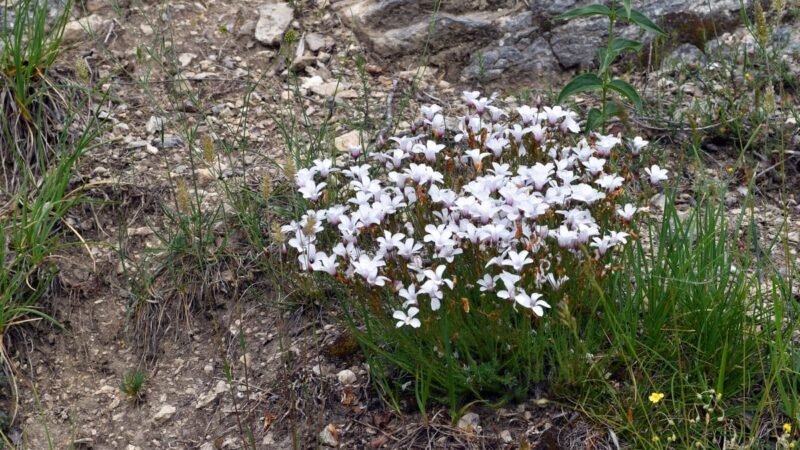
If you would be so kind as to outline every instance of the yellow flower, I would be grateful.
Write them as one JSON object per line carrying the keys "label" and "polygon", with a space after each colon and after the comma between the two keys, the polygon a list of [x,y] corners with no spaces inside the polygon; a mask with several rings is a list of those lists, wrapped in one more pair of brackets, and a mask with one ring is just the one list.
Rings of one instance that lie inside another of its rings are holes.
{"label": "yellow flower", "polygon": [[660,402],[665,396],[663,393],[657,392],[655,392],[650,394],[648,398],[651,403],[656,404]]}
{"label": "yellow flower", "polygon": [[787,434],[791,433],[792,429],[792,425],[789,423],[784,423],[783,426],[783,431],[786,435]]}

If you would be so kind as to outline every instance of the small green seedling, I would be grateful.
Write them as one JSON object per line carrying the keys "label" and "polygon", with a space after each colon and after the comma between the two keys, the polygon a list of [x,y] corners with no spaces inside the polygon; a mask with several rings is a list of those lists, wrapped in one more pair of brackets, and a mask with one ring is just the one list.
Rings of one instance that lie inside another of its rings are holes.
{"label": "small green seedling", "polygon": [[144,398],[144,394],[142,390],[146,381],[146,376],[145,372],[138,370],[134,370],[125,374],[121,383],[120,386],[121,391],[132,401],[140,401]]}

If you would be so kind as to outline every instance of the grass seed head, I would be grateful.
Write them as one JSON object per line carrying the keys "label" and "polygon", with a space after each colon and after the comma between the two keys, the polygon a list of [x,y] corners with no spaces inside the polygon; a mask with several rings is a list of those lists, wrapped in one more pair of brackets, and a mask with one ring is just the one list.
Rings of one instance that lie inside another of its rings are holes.
{"label": "grass seed head", "polygon": [[766,47],[769,36],[769,31],[764,11],[762,7],[760,2],[755,2],[755,7],[754,11],[755,17],[755,36],[761,46]]}
{"label": "grass seed head", "polygon": [[267,174],[265,174],[261,181],[260,186],[260,193],[263,199],[267,202],[270,198],[272,193],[272,182],[271,177]]}
{"label": "grass seed head", "polygon": [[191,203],[188,190],[186,183],[184,179],[180,179],[177,181],[176,192],[176,201],[178,209],[181,213],[188,214],[191,210]]}
{"label": "grass seed head", "polygon": [[216,158],[216,147],[213,138],[208,134],[204,134],[201,139],[201,147],[204,161],[208,164],[213,164]]}

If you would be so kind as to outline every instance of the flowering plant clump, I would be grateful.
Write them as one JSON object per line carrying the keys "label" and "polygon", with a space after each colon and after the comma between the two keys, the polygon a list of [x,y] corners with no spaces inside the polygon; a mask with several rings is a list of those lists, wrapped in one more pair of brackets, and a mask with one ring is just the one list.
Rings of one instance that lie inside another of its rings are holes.
{"label": "flowering plant clump", "polygon": [[633,237],[636,218],[643,208],[632,199],[631,188],[644,173],[646,182],[657,186],[667,178],[667,171],[656,166],[639,170],[639,155],[648,142],[638,137],[627,142],[618,136],[595,134],[583,138],[577,114],[559,106],[538,108],[523,106],[511,112],[492,105],[496,101],[472,91],[462,94],[470,112],[450,128],[438,105],[422,106],[422,118],[412,126],[411,135],[393,137],[379,149],[368,153],[358,146],[339,159],[319,159],[296,173],[296,188],[310,207],[300,219],[282,228],[303,272],[324,274],[348,292],[348,311],[356,330],[366,330],[362,336],[393,365],[416,379],[451,380],[455,370],[462,378],[458,387],[433,386],[438,392],[462,389],[480,397],[486,394],[484,383],[519,384],[519,376],[508,373],[517,367],[521,354],[540,367],[542,354],[527,347],[529,339],[542,336],[548,323],[547,312],[556,306],[568,311],[590,303],[587,277],[603,277],[612,267],[612,255]]}

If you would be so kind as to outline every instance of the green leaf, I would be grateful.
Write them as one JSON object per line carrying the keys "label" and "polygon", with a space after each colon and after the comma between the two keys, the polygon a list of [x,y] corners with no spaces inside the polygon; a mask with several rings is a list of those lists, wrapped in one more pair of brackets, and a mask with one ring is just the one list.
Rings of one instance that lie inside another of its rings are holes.
{"label": "green leaf", "polygon": [[596,75],[592,73],[585,73],[576,77],[565,86],[561,91],[557,99],[557,103],[561,103],[570,96],[580,92],[601,89],[603,84],[602,80]]}
{"label": "green leaf", "polygon": [[631,101],[637,108],[641,107],[642,100],[636,90],[628,83],[620,79],[615,79],[609,82],[608,87],[622,95]]}
{"label": "green leaf", "polygon": [[599,58],[598,60],[600,63],[599,73],[605,73],[613,61],[619,55],[613,49],[609,52],[607,48],[599,48]]}
{"label": "green leaf", "polygon": [[631,14],[631,0],[624,0],[624,2],[623,3],[627,18],[630,18]]}
{"label": "green leaf", "polygon": [[601,124],[603,119],[601,110],[597,108],[591,108],[588,114],[586,126],[586,131],[592,131],[598,128]]}
{"label": "green leaf", "polygon": [[595,5],[590,5],[573,9],[558,16],[554,19],[564,20],[573,18],[595,16],[605,16],[609,17],[611,15],[611,11],[607,6],[599,4],[593,4]]}
{"label": "green leaf", "polygon": [[614,37],[611,43],[611,49],[618,54],[625,50],[637,51],[636,52],[640,51],[642,47],[642,43],[638,41],[622,38]]}
{"label": "green leaf", "polygon": [[642,28],[646,30],[662,36],[666,36],[666,34],[663,29],[662,29],[638,10],[631,10],[629,15],[626,19]]}

